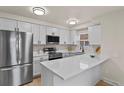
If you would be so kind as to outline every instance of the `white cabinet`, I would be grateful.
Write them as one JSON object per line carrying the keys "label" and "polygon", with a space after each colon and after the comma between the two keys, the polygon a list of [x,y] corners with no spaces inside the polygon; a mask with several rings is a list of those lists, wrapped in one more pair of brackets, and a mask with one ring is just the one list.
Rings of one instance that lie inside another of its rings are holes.
{"label": "white cabinet", "polygon": [[74,31],[70,31],[70,43],[75,45],[79,42],[77,41],[80,41],[80,37],[78,36],[77,31],[73,30]]}
{"label": "white cabinet", "polygon": [[97,45],[101,44],[101,26],[99,25],[94,25],[96,26],[92,26],[88,27],[88,33],[89,43],[92,45]]}
{"label": "white cabinet", "polygon": [[38,54],[40,55],[36,57],[33,57],[33,76],[40,75],[41,73],[41,69],[42,71],[41,66],[40,62],[48,60],[48,55],[46,54],[47,55],[42,55]]}
{"label": "white cabinet", "polygon": [[70,31],[62,29],[60,31],[60,44],[70,44]]}
{"label": "white cabinet", "polygon": [[32,24],[32,28],[33,38],[33,44],[39,44],[40,34],[39,35],[40,27],[40,26],[36,24]]}
{"label": "white cabinet", "polygon": [[26,22],[18,21],[9,19],[1,18],[0,19],[0,30],[6,30],[17,31],[17,30],[21,32],[31,32],[31,24]]}
{"label": "white cabinet", "polygon": [[60,31],[60,44],[65,44],[64,31],[62,28]]}
{"label": "white cabinet", "polygon": [[46,27],[41,25],[36,24],[32,24],[32,28],[33,38],[33,44],[46,44]]}
{"label": "white cabinet", "polygon": [[32,30],[31,23],[24,22],[20,21],[18,21],[18,27],[20,32],[32,32]]}
{"label": "white cabinet", "polygon": [[16,20],[12,20],[8,19],[0,18],[0,30],[8,30],[15,31],[17,27],[17,21]]}
{"label": "white cabinet", "polygon": [[41,68],[40,61],[35,61],[37,62],[33,62],[33,76],[40,75],[41,73]]}
{"label": "white cabinet", "polygon": [[45,34],[50,35],[59,36],[59,29],[57,28],[47,26],[46,29],[47,33]]}
{"label": "white cabinet", "polygon": [[40,29],[39,33],[40,35],[40,39],[39,37],[40,44],[46,44],[46,26],[40,25]]}
{"label": "white cabinet", "polygon": [[40,71],[41,73],[41,67],[40,63],[41,57],[39,56],[35,57],[33,57],[33,76],[35,76],[41,74]]}
{"label": "white cabinet", "polygon": [[61,29],[60,32],[60,44],[66,44],[65,31],[66,30]]}
{"label": "white cabinet", "polygon": [[67,45],[68,44],[70,44],[70,31],[69,30],[65,30],[65,36]]}

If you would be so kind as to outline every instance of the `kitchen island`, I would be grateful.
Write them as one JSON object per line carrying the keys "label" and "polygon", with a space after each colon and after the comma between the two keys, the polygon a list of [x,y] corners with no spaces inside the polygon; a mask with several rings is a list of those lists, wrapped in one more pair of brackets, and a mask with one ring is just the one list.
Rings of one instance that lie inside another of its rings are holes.
{"label": "kitchen island", "polygon": [[100,57],[101,56],[97,56],[93,58],[88,54],[82,54],[84,55],[79,55],[65,58],[54,60],[47,61],[41,62],[41,69],[42,67],[41,75],[42,81],[42,85],[47,86],[82,86],[95,85],[101,78],[101,64],[109,59],[107,58],[109,57],[104,56]]}

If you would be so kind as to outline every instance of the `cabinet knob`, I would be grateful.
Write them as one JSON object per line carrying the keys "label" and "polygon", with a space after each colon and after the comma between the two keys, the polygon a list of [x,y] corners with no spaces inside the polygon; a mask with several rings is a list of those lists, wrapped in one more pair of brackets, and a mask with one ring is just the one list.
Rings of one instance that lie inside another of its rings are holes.
{"label": "cabinet knob", "polygon": [[54,31],[52,34],[53,35],[55,35]]}

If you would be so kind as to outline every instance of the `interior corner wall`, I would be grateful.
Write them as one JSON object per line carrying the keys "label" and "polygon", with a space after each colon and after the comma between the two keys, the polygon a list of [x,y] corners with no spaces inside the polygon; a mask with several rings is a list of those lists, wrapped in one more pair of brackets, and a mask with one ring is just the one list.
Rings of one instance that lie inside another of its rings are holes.
{"label": "interior corner wall", "polygon": [[124,10],[119,10],[121,11],[117,11],[106,14],[100,17],[95,18],[94,21],[99,21],[101,23],[102,29],[102,54],[105,54],[109,56],[110,60],[107,62],[103,64],[102,68],[103,74],[103,78],[116,83],[120,85],[124,85]]}

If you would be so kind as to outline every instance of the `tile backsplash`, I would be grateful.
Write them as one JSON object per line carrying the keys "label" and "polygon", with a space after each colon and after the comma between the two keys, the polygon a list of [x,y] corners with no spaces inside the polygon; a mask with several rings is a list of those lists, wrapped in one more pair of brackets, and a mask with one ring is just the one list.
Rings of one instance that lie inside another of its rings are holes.
{"label": "tile backsplash", "polygon": [[[38,52],[43,53],[43,48],[55,47],[56,48],[58,52],[65,52],[72,51],[76,48],[74,47],[75,46],[71,47],[67,45],[33,45],[33,52]],[[70,51],[70,49],[71,49],[71,50]]]}
{"label": "tile backsplash", "polygon": [[[44,54],[43,49],[43,48],[47,48],[52,47],[56,48],[57,52],[63,52],[61,53],[68,52],[82,52],[80,49],[80,46],[79,45],[75,46],[71,45],[33,45],[33,52],[39,54]],[[92,53],[90,52],[95,53],[96,53],[96,49],[100,47],[100,45],[93,45],[89,46],[86,46],[90,48],[85,48],[87,49],[83,52],[89,52]]]}

